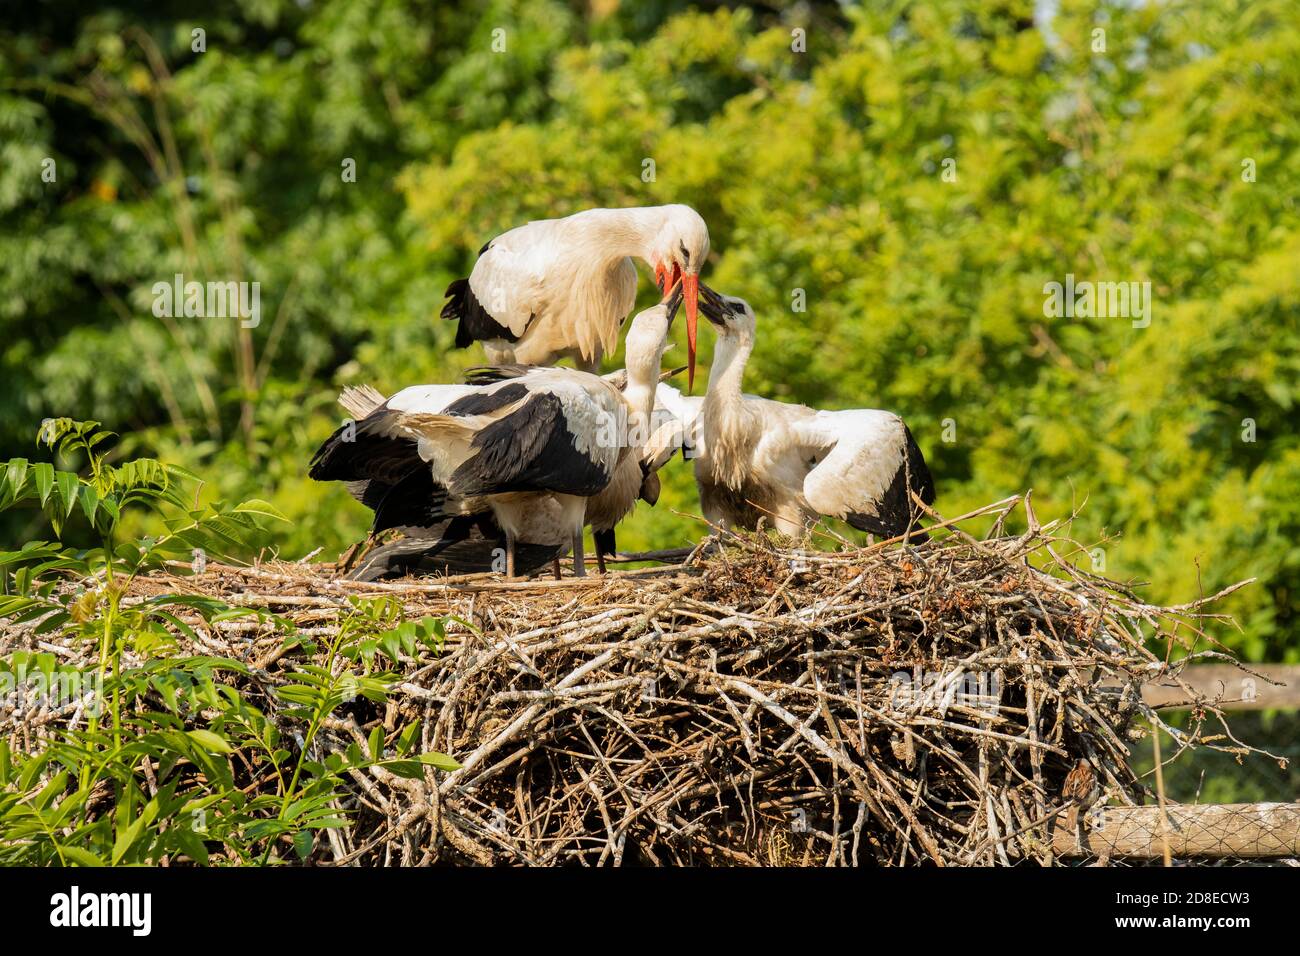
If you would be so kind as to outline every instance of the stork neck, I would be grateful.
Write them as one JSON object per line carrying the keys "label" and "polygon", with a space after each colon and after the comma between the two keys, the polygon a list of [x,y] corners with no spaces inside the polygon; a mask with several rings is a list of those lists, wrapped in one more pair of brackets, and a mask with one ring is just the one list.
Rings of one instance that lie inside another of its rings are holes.
{"label": "stork neck", "polygon": [[655,241],[664,224],[665,217],[661,207],[642,207],[625,209],[599,210],[603,215],[598,219],[596,256],[603,260],[611,261],[629,257],[637,257],[649,263],[655,256]]}
{"label": "stork neck", "polygon": [[630,379],[622,395],[628,406],[628,433],[637,435],[640,440],[628,444],[643,444],[649,438],[651,421],[654,409],[656,392],[654,386]]}
{"label": "stork neck", "polygon": [[742,392],[743,373],[753,346],[753,341],[725,335],[719,338],[710,372],[709,384],[702,410],[706,446],[703,461],[715,479],[732,489],[739,489],[743,486],[752,443],[761,426],[748,408]]}
{"label": "stork neck", "polygon": [[628,403],[628,410],[649,419],[650,413],[654,411],[654,386],[648,385],[638,382],[628,381],[628,388],[624,390],[623,395],[624,401]]}
{"label": "stork neck", "polygon": [[706,405],[712,400],[716,403],[740,402],[743,392],[743,374],[753,348],[753,341],[726,335],[720,337],[715,348],[713,366],[710,371],[710,378],[708,390],[706,394]]}

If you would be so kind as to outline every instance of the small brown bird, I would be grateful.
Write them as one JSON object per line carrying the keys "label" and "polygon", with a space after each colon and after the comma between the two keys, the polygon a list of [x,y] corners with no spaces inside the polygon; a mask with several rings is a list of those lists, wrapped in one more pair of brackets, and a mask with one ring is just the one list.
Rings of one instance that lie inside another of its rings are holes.
{"label": "small brown bird", "polygon": [[1076,847],[1082,850],[1082,819],[1101,797],[1101,786],[1088,758],[1081,758],[1067,776],[1062,791],[1062,796],[1070,805],[1070,818],[1069,825],[1076,835]]}

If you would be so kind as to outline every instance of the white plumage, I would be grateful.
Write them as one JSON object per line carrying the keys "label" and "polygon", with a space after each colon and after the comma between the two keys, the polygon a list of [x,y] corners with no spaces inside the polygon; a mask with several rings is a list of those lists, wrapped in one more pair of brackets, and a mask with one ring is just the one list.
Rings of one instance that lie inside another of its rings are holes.
{"label": "white plumage", "polygon": [[456,344],[460,348],[481,340],[492,364],[550,365],[567,356],[581,369],[595,372],[605,354],[616,352],[620,327],[636,303],[637,276],[632,258],[641,258],[655,270],[656,280],[665,294],[681,277],[686,305],[691,370],[693,376],[698,274],[709,251],[708,229],[701,217],[687,205],[622,209],[591,209],[565,218],[533,221],[504,233],[484,245],[469,277],[450,284],[442,316],[458,320]]}
{"label": "white plumage", "polygon": [[[702,408],[704,400],[702,396],[685,396],[676,388],[666,383],[659,383],[656,392],[656,412],[661,411],[671,419],[664,424],[676,426],[676,435],[672,438],[682,449],[686,457],[693,458],[696,450],[703,444],[703,431]],[[665,433],[661,441],[670,440]]]}
{"label": "white plumage", "polygon": [[[799,534],[820,516],[840,518],[860,529],[887,536],[925,537],[917,524],[921,511],[911,499],[912,492],[928,504],[935,498],[932,479],[920,451],[903,421],[891,412],[869,409],[822,411],[745,394],[742,390],[743,371],[754,346],[756,316],[745,300],[721,296],[705,288],[700,308],[719,333],[708,391],[699,406],[679,395],[676,399],[698,442],[695,472],[705,517],[716,524],[753,529],[763,517],[784,534]],[[668,392],[667,386],[660,386],[661,398]]]}
{"label": "white plumage", "polygon": [[594,502],[602,520],[616,521],[632,507],[643,483],[638,446],[628,440],[650,416],[668,328],[682,297],[677,292],[671,299],[636,316],[628,337],[626,380],[621,390],[612,381],[576,369],[511,366],[478,370],[467,385],[425,385],[404,389],[385,401],[374,389],[348,389],[339,400],[361,421],[338,430],[315,455],[310,473],[314,479],[350,481],[353,493],[376,510],[375,530],[400,526],[428,527],[450,517],[491,511],[506,537],[506,573],[513,576],[516,541],[573,549],[575,572],[583,574],[582,530]]}

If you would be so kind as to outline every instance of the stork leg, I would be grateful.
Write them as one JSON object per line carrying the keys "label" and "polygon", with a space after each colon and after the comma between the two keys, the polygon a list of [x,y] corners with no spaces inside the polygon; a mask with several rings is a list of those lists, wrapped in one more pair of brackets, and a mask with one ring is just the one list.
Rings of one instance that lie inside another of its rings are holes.
{"label": "stork leg", "polygon": [[560,559],[557,555],[552,562],[552,569],[555,581],[561,580],[562,576]]}
{"label": "stork leg", "polygon": [[586,576],[584,550],[584,535],[580,528],[573,536],[573,563],[575,576],[581,577]]}
{"label": "stork leg", "polygon": [[515,536],[507,530],[506,535],[506,573],[507,579],[513,580],[515,576]]}
{"label": "stork leg", "polygon": [[555,498],[561,509],[561,527],[566,525],[570,530],[572,546],[574,574],[578,576],[586,576],[584,556],[584,533],[587,499],[581,496],[563,495],[556,494]]}
{"label": "stork leg", "polygon": [[617,543],[614,528],[598,529],[593,526],[592,535],[599,571],[603,576],[606,572],[606,556],[611,557],[617,554]]}

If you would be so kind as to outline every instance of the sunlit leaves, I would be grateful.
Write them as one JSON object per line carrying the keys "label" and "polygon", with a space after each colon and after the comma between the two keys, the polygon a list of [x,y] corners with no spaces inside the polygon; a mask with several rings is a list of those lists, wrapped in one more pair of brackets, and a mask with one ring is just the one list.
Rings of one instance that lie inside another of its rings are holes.
{"label": "sunlit leaves", "polygon": [[[338,552],[365,533],[367,515],[342,491],[304,478],[309,453],[338,423],[336,387],[368,380],[388,393],[416,381],[449,381],[481,355],[449,351],[451,327],[435,317],[447,282],[465,272],[484,240],[518,223],[592,206],[687,201],[706,214],[715,250],[705,280],[754,302],[761,328],[747,387],[757,393],[833,407],[890,407],[907,417],[938,477],[940,509],[951,514],[1031,486],[1044,520],[1088,497],[1078,534],[1122,533],[1110,571],[1151,581],[1151,599],[1174,599],[1254,573],[1263,583],[1231,596],[1253,646],[1288,654],[1295,591],[1294,416],[1300,379],[1295,212],[1300,36],[1285,0],[1246,5],[1060,3],[1048,29],[1037,27],[1026,4],[906,3],[710,9],[631,3],[583,7],[547,0],[457,6],[401,0],[325,0],[310,7],[271,1],[208,20],[209,52],[188,53],[188,21],[158,20],[185,191],[159,179],[122,129],[48,90],[0,97],[0,201],[16,231],[0,230],[0,319],[16,330],[2,352],[13,399],[0,412],[8,457],[31,458],[30,430],[45,415],[90,414],[124,433],[131,455],[200,466],[209,484],[186,489],[185,509],[262,497],[294,521],[265,525],[285,553]],[[242,428],[229,325],[191,320],[168,327],[150,314],[149,283],[198,266],[262,280],[268,316],[285,304],[276,345],[269,320],[254,335],[261,376],[251,431]],[[5,50],[6,79],[49,75],[76,86],[88,65],[156,128],[149,94],[161,87],[136,47],[101,17],[70,24],[85,62],[18,33]],[[42,507],[79,548],[113,520],[134,540],[168,530],[95,483],[96,501],[55,476],[81,464],[55,459],[5,486],[24,498],[9,528]],[[1088,279],[1151,279],[1157,296],[1153,326],[1043,316],[1041,286],[1070,272]],[[682,544],[702,529],[671,511],[699,512],[688,467],[670,465],[660,507],[639,509],[619,530],[626,547]],[[49,154],[58,160],[60,191],[49,191],[21,167]],[[227,548],[252,530],[228,515],[210,526],[209,543]],[[339,180],[340,155],[357,158],[357,183]],[[807,53],[790,50],[793,27],[807,27]],[[792,288],[806,290],[807,312],[790,311]],[[1106,27],[1106,53],[1089,49],[1093,29]],[[655,158],[657,181],[642,183],[639,163]],[[1257,441],[1241,440],[1243,418],[1255,421]],[[955,182],[940,178],[944,159],[957,161]],[[941,437],[947,419],[958,423],[956,442]],[[496,29],[505,29],[506,52],[491,48]],[[1244,488],[1240,510],[1222,506]]]}

